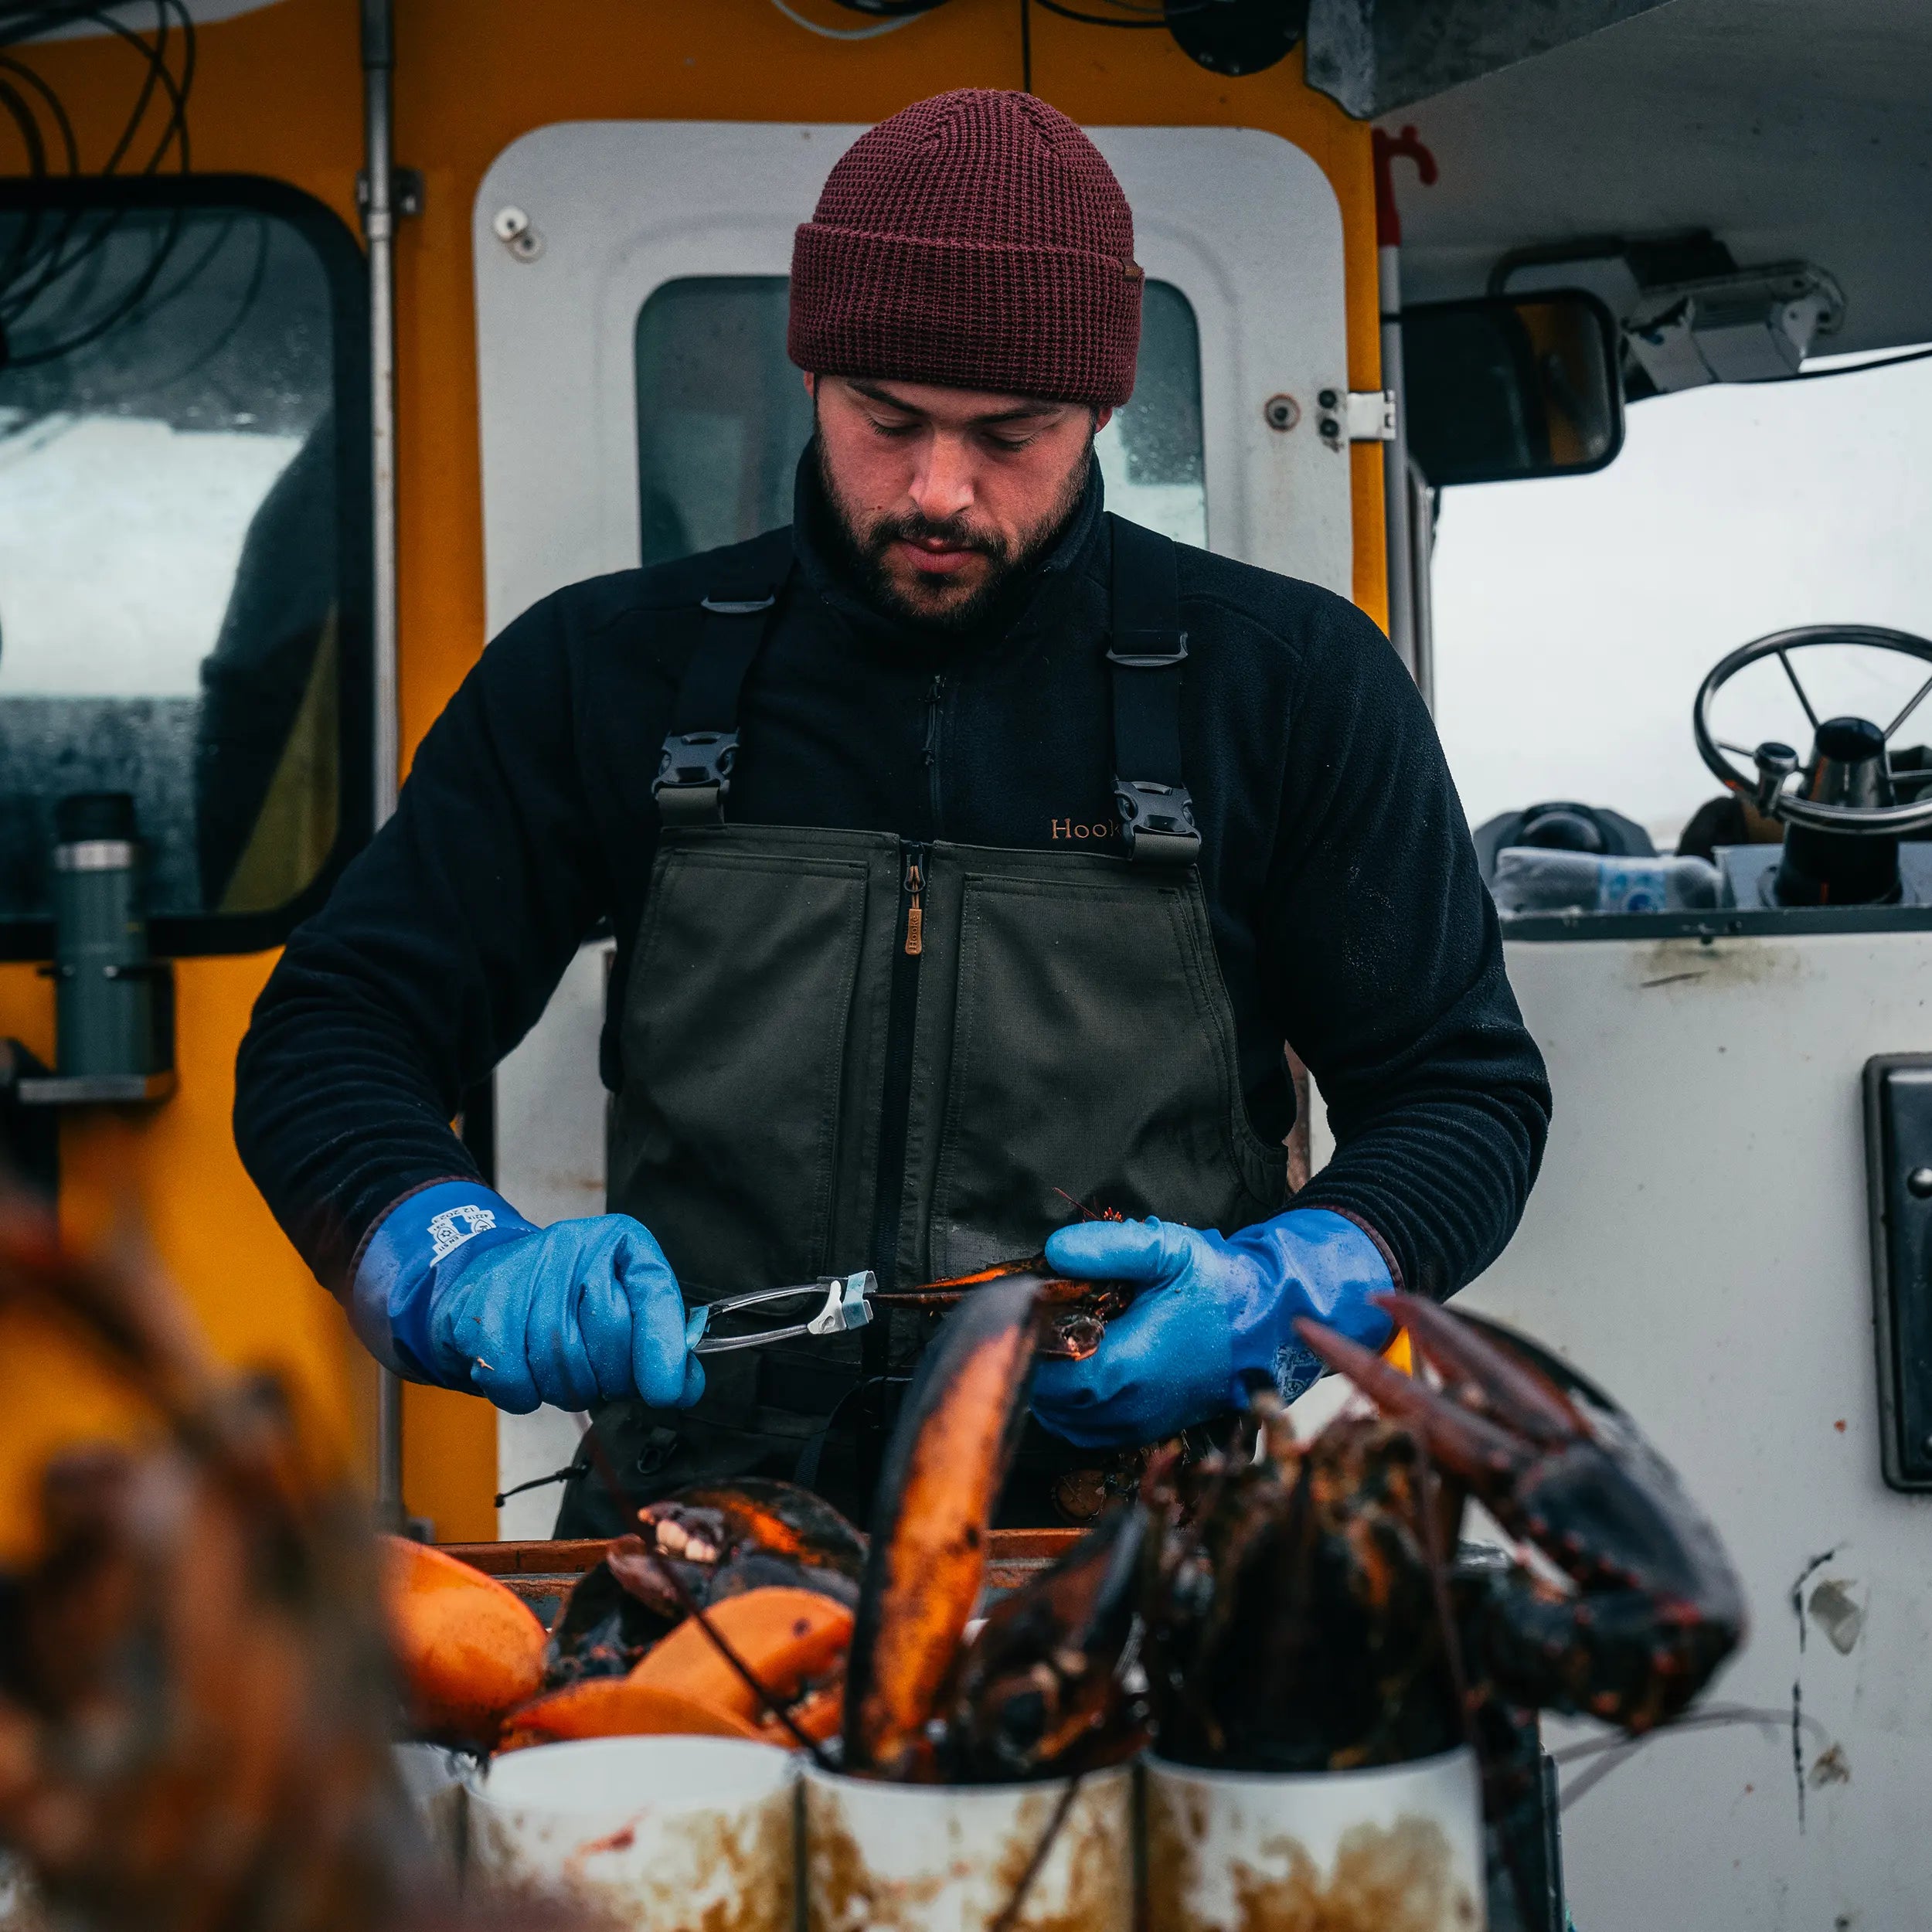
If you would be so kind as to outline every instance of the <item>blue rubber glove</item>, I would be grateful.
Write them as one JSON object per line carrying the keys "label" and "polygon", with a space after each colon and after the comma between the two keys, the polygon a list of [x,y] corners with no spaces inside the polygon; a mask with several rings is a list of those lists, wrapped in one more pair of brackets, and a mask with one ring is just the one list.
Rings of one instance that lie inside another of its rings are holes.
{"label": "blue rubber glove", "polygon": [[393,1208],[367,1242],[354,1280],[351,1315],[358,1334],[378,1359],[410,1379],[484,1395],[503,1410],[526,1414],[545,1403],[572,1411],[636,1395],[653,1407],[689,1406],[703,1393],[704,1369],[685,1346],[686,1312],[677,1281],[653,1236],[634,1219],[617,1214],[565,1221],[539,1230],[494,1192],[471,1182],[451,1181],[418,1192]]}
{"label": "blue rubber glove", "polygon": [[1376,1243],[1355,1223],[1328,1209],[1294,1209],[1229,1237],[1159,1220],[1087,1223],[1060,1228],[1049,1238],[1045,1253],[1056,1270],[1076,1279],[1114,1279],[1146,1284],[1126,1312],[1109,1325],[1097,1352],[1083,1362],[1044,1361],[1036,1372],[1033,1411],[1044,1427],[1080,1447],[1113,1447],[1158,1440],[1236,1404],[1241,1374],[1257,1369],[1270,1375],[1286,1400],[1298,1396],[1321,1376],[1323,1366],[1294,1332],[1294,1318],[1308,1315],[1365,1345],[1379,1349],[1393,1331],[1390,1318],[1367,1298],[1394,1285]]}

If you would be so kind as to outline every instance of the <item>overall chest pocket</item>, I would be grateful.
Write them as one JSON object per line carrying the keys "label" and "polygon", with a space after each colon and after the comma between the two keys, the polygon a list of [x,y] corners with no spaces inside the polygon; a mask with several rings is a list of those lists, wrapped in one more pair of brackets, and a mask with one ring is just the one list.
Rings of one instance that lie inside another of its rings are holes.
{"label": "overall chest pocket", "polygon": [[842,1076],[866,927],[869,872],[863,859],[731,851],[723,842],[667,849],[658,861],[628,975],[621,1030],[624,1083],[611,1119],[609,1197],[612,1209],[634,1215],[655,1233],[680,1281],[701,1294],[813,1277],[826,1264],[837,1171]]}
{"label": "overall chest pocket", "polygon": [[1087,1208],[1230,1229],[1277,1211],[1284,1193],[1285,1156],[1253,1134],[1240,1090],[1233,1020],[1198,890],[1190,882],[1119,875],[1037,878],[966,873],[961,889],[956,992],[930,1221],[932,1264],[937,1273],[960,1272],[1039,1245],[1047,1232]]}

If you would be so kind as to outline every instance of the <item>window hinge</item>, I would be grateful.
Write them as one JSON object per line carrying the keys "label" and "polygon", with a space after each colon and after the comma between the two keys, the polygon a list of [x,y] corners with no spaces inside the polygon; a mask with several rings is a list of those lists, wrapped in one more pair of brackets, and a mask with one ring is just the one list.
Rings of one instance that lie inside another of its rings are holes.
{"label": "window hinge", "polygon": [[1343,392],[1331,389],[1321,391],[1317,399],[1321,413],[1318,427],[1323,440],[1338,450],[1346,443],[1393,441],[1396,434],[1396,403],[1393,392],[1387,389]]}

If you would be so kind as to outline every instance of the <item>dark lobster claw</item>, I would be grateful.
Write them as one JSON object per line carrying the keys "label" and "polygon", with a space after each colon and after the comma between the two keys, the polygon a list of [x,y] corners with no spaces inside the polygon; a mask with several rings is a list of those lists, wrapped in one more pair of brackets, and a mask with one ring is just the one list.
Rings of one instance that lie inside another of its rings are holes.
{"label": "dark lobster claw", "polygon": [[1422,1439],[1433,1457],[1481,1493],[1495,1483],[1508,1484],[1543,1451],[1588,1434],[1589,1426],[1580,1410],[1548,1380],[1502,1351],[1437,1304],[1405,1293],[1373,1297],[1408,1332],[1422,1355],[1445,1378],[1440,1393],[1359,1344],[1306,1317],[1294,1325],[1303,1340],[1328,1366],[1346,1375],[1389,1419],[1401,1421]]}
{"label": "dark lobster claw", "polygon": [[1122,1684],[1122,1661],[1133,1637],[1147,1514],[1137,1505],[1111,1510],[1054,1563],[994,1604],[961,1660],[952,1727],[956,1774],[966,1778],[1021,1779],[1078,1773],[1130,1757],[1142,1739],[1141,1718]]}
{"label": "dark lobster claw", "polygon": [[1410,1333],[1423,1358],[1444,1378],[1440,1389],[1402,1372],[1362,1347],[1305,1318],[1295,1324],[1306,1344],[1413,1435],[1441,1469],[1480,1498],[1506,1529],[1532,1542],[1573,1580],[1579,1594],[1566,1598],[1521,1573],[1494,1589],[1481,1632],[1498,1685],[1518,1702],[1557,1709],[1581,1709],[1638,1730],[1681,1712],[1741,1640],[1745,1623],[1742,1587],[1716,1534],[1669,1467],[1622,1413],[1573,1399],[1522,1355],[1436,1304],[1399,1293],[1376,1298]]}

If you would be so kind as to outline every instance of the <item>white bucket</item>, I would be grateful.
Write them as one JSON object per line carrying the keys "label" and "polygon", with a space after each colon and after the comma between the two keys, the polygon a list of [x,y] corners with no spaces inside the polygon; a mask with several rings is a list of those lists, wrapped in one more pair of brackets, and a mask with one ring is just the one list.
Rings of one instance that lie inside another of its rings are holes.
{"label": "white bucket", "polygon": [[581,1903],[613,1924],[645,1932],[692,1932],[723,1924],[735,1932],[793,1932],[796,1906],[796,1767],[788,1753],[762,1743],[689,1736],[598,1738],[535,1747],[501,1756],[472,1780],[468,1796],[468,1869],[471,1884],[547,1893]]}
{"label": "white bucket", "polygon": [[[471,1761],[465,1754],[425,1743],[408,1742],[393,1746],[393,1755],[400,1784],[446,1876],[453,1881],[460,1875],[463,1856],[464,1783]],[[4,1920],[0,1920],[0,1932],[5,1932]]]}
{"label": "white bucket", "polygon": [[1202,1770],[1150,1757],[1145,1765],[1145,1836],[1148,1932],[1284,1932],[1311,1927],[1374,1929],[1374,1932],[1481,1932],[1486,1923],[1479,1774],[1471,1752],[1461,1749],[1439,1757],[1374,1770],[1307,1774],[1270,1774]]}
{"label": "white bucket", "polygon": [[[986,1932],[1007,1909],[1066,1798],[1066,1782],[965,1787],[900,1784],[847,1777],[808,1767],[804,1774],[806,1932]],[[1082,1779],[1028,1886],[1012,1932],[1129,1932],[1133,1923],[1133,1770],[1124,1765]]]}

